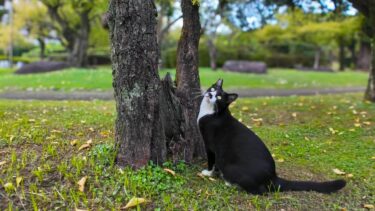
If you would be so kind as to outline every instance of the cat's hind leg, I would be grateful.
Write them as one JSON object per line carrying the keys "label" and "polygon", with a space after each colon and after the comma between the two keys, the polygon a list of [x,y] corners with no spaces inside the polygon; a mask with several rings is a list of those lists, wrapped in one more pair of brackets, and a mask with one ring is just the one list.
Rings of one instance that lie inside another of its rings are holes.
{"label": "cat's hind leg", "polygon": [[211,151],[207,149],[206,151],[207,155],[208,163],[208,169],[206,169],[202,170],[201,174],[205,176],[209,176],[210,177],[214,175],[215,169],[215,153],[214,153]]}

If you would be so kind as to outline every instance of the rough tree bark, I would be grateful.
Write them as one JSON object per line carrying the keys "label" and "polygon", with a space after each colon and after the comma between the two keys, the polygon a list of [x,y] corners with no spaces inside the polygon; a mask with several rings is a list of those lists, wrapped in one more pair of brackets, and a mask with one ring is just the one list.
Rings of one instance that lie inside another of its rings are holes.
{"label": "rough tree bark", "polygon": [[370,26],[372,35],[371,37],[372,41],[372,58],[371,65],[368,82],[367,89],[366,88],[364,99],[373,102],[375,102],[375,1],[371,0],[364,0],[360,1],[354,0],[350,0],[350,1],[356,9],[364,15],[368,22]]}
{"label": "rough tree bark", "polygon": [[181,7],[183,15],[183,25],[180,39],[178,44],[177,53],[177,67],[176,77],[177,87],[176,94],[179,99],[182,106],[182,111],[184,119],[184,133],[182,134],[183,144],[182,148],[185,149],[179,153],[185,160],[189,162],[196,156],[205,157],[204,145],[197,125],[197,120],[196,120],[199,109],[199,100],[194,92],[200,91],[200,85],[198,67],[199,63],[198,58],[199,58],[198,53],[200,34],[199,5],[193,5],[192,0],[181,0]]}
{"label": "rough tree bark", "polygon": [[369,42],[365,40],[361,40],[360,43],[360,47],[359,52],[357,57],[356,66],[359,69],[367,71],[370,69],[371,59],[371,42]]}
{"label": "rough tree bark", "polygon": [[[375,102],[375,36],[372,39],[372,56],[371,65],[368,82],[364,98],[369,101],[374,102]],[[374,36],[375,34],[375,17],[374,17],[373,28]],[[375,4],[375,2],[373,7],[374,9],[372,12],[375,13]],[[375,16],[375,14],[372,15]]]}
{"label": "rough tree bark", "polygon": [[112,50],[111,54],[113,65],[113,84],[115,95],[117,113],[115,138],[118,148],[117,162],[123,166],[127,165],[137,168],[147,164],[149,160],[153,160],[157,162],[163,162],[166,157],[166,149],[165,138],[160,109],[160,95],[161,85],[157,71],[158,59],[158,49],[156,31],[156,9],[152,0],[111,0],[109,10],[109,21],[110,35],[112,43]]}
{"label": "rough tree bark", "polygon": [[115,96],[117,113],[115,138],[118,148],[117,163],[122,166],[126,165],[138,168],[146,164],[150,160],[160,164],[169,156],[175,161],[182,160],[191,162],[194,157],[205,156],[203,143],[197,127],[196,119],[199,103],[194,92],[200,90],[198,71],[198,65],[199,21],[198,6],[193,6],[190,0],[184,1],[182,5],[184,16],[184,26],[178,49],[178,55],[177,86],[175,88],[171,78],[168,74],[164,80],[160,81],[157,70],[158,62],[158,53],[156,15],[156,9],[152,0],[111,0],[107,17],[112,45],[113,86],[115,91]]}

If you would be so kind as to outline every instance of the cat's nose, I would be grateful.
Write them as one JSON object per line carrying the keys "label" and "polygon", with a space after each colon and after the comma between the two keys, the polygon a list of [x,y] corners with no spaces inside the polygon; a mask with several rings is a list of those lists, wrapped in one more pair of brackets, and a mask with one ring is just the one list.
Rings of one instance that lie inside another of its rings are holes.
{"label": "cat's nose", "polygon": [[211,97],[212,99],[212,94],[210,93],[208,93],[210,99]]}

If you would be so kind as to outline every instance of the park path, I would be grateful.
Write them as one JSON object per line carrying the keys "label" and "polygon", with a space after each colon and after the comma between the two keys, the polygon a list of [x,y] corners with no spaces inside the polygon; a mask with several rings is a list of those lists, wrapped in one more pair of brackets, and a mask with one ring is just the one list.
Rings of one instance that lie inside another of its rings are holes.
{"label": "park path", "polygon": [[[72,92],[54,91],[5,91],[0,93],[0,99],[32,100],[96,100],[113,100],[113,91],[76,91]],[[343,88],[338,88],[316,89],[297,89],[293,90],[273,89],[247,89],[229,90],[226,92],[231,92],[238,93],[240,97],[255,97],[278,96],[304,96],[313,95],[334,94],[349,93],[362,92],[366,91],[364,87],[345,87]]]}

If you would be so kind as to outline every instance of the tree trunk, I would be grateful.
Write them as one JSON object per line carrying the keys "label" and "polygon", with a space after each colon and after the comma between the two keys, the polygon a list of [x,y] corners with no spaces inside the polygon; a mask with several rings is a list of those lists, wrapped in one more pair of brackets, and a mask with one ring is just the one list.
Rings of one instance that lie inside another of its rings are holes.
{"label": "tree trunk", "polygon": [[365,100],[372,101],[370,102],[375,102],[375,2],[371,2],[369,6],[369,18],[372,30],[372,47],[371,45],[372,51],[372,56],[371,65],[368,82],[367,88],[365,94]]}
{"label": "tree trunk", "polygon": [[217,70],[217,65],[216,61],[217,57],[217,50],[215,45],[212,39],[211,38],[207,38],[208,40],[207,39],[207,44],[209,52],[210,64],[211,69],[213,70]]}
{"label": "tree trunk", "polygon": [[89,16],[91,9],[84,10],[79,13],[80,20],[79,24],[72,24],[68,22],[66,18],[61,15],[61,11],[59,9],[65,4],[49,4],[43,1],[44,5],[48,8],[48,11],[52,19],[58,23],[61,30],[62,35],[64,42],[62,42],[69,52],[68,61],[71,65],[76,66],[82,67],[87,65],[87,53],[89,40],[90,28],[90,21]]}
{"label": "tree trunk", "polygon": [[357,57],[356,67],[359,69],[368,71],[370,69],[371,59],[371,42],[365,40],[361,40],[360,45],[359,53]]}
{"label": "tree trunk", "polygon": [[39,41],[40,51],[40,59],[43,60],[44,60],[45,56],[45,44],[44,39],[39,37],[38,39],[37,37],[38,43]]}
{"label": "tree trunk", "polygon": [[368,100],[372,102],[375,102],[375,38],[373,38],[372,41],[372,60],[371,65],[368,82],[367,88],[365,94],[365,100]]}
{"label": "tree trunk", "polygon": [[177,87],[176,94],[179,99],[182,106],[182,111],[184,119],[184,125],[183,123],[184,132],[182,136],[183,141],[182,146],[183,151],[178,153],[183,159],[189,162],[196,156],[204,157],[205,155],[204,145],[197,124],[197,115],[199,111],[199,101],[194,93],[195,92],[200,91],[200,85],[198,69],[199,61],[198,51],[200,35],[199,6],[197,5],[193,5],[191,0],[181,0],[181,7],[183,15],[183,24],[181,36],[178,44],[177,55],[177,68],[176,77]]}
{"label": "tree trunk", "polygon": [[313,67],[314,69],[318,69],[320,66],[320,60],[321,50],[318,46],[315,50],[314,63]]}
{"label": "tree trunk", "polygon": [[80,14],[81,26],[76,36],[71,42],[73,41],[73,43],[69,45],[72,46],[68,60],[68,62],[72,64],[74,66],[82,67],[87,66],[88,62],[87,50],[88,50],[89,43],[90,25],[89,15],[89,11],[84,11]]}
{"label": "tree trunk", "polygon": [[112,43],[113,81],[115,96],[117,113],[115,139],[118,147],[117,163],[122,166],[129,165],[136,168],[146,165],[149,159],[161,164],[166,158],[166,147],[164,131],[161,115],[160,104],[160,100],[161,84],[159,78],[157,69],[158,61],[158,50],[156,30],[156,9],[153,1],[147,0],[112,0],[109,9],[109,16],[110,35]]}
{"label": "tree trunk", "polygon": [[371,38],[372,40],[372,56],[371,65],[368,82],[367,89],[366,88],[364,99],[373,102],[375,102],[375,2],[372,0],[366,0],[360,1],[350,0],[354,7],[363,14],[370,25],[371,30],[372,34]]}
{"label": "tree trunk", "polygon": [[340,71],[344,71],[345,67],[345,46],[343,42],[344,41],[339,41],[339,69]]}
{"label": "tree trunk", "polygon": [[353,36],[352,39],[349,45],[348,46],[349,52],[350,50],[351,62],[351,68],[355,69],[356,67],[356,50],[355,52],[356,45],[356,41]]}

